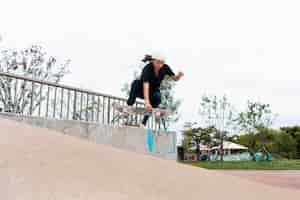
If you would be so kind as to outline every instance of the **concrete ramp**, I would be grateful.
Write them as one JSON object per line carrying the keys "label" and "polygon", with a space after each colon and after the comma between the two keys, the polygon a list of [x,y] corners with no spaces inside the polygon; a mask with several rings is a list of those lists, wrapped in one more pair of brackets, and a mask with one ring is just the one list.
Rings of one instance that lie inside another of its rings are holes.
{"label": "concrete ramp", "polygon": [[51,129],[67,135],[75,136],[87,140],[100,144],[107,144],[120,149],[132,151],[143,154],[147,154],[158,157],[170,159],[176,159],[176,132],[154,131],[148,129],[132,127],[118,127],[106,125],[98,123],[74,120],[62,120],[30,116],[24,116],[11,113],[0,113],[0,117],[20,122],[23,122],[34,126]]}
{"label": "concrete ramp", "polygon": [[256,199],[267,200],[298,199],[300,193],[296,190],[275,188],[248,181],[237,177],[228,176],[215,172],[189,166],[178,164],[174,161],[122,150],[106,145],[94,143],[43,128],[38,128],[25,124],[0,118],[0,199],[7,200],[40,200],[44,199],[51,200],[97,200],[101,199],[118,200],[180,200],[184,199],[195,200],[203,199],[208,200],[224,199],[237,200],[252,200]]}

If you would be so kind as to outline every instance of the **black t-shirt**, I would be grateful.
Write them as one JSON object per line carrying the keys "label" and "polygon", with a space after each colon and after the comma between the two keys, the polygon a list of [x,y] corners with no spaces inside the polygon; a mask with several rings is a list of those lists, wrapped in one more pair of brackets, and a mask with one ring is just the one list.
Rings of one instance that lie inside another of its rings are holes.
{"label": "black t-shirt", "polygon": [[159,71],[159,73],[157,77],[154,70],[154,67],[152,63],[148,63],[144,68],[142,72],[141,78],[142,82],[149,82],[150,87],[150,91],[153,91],[158,90],[162,81],[166,75],[170,76],[174,76],[175,75],[174,73],[168,65],[164,64],[162,68]]}

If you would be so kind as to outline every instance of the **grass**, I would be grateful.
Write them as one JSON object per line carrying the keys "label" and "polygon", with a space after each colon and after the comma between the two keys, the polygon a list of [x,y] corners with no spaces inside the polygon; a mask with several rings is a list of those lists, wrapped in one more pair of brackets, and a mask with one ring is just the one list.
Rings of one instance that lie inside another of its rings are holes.
{"label": "grass", "polygon": [[258,162],[252,161],[235,161],[227,162],[229,161],[223,162],[218,161],[210,162],[204,162],[198,161],[200,162],[190,161],[185,161],[181,163],[187,164],[198,167],[209,169],[230,170],[300,170],[300,160],[274,160],[272,161],[262,161]]}

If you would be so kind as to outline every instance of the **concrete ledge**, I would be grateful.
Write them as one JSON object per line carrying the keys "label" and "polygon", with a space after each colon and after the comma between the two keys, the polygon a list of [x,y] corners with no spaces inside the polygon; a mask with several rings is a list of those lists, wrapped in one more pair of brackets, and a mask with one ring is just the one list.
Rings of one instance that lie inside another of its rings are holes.
{"label": "concrete ledge", "polygon": [[59,120],[55,119],[38,117],[28,116],[19,115],[11,113],[0,113],[0,117],[12,120],[29,124],[35,126],[49,129],[58,131],[64,134],[74,136],[91,141],[96,143],[103,144],[107,144],[117,148],[133,151],[139,153],[148,154],[159,157],[163,158],[172,159],[176,159],[176,132],[153,132],[152,130],[132,127],[115,127],[98,123],[89,122],[73,120]]}

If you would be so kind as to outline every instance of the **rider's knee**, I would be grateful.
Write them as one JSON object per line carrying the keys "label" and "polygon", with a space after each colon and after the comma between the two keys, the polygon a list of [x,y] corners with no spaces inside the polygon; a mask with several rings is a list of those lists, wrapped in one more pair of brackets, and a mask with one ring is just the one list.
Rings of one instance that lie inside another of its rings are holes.
{"label": "rider's knee", "polygon": [[157,107],[161,102],[161,93],[159,92],[154,92],[152,95],[152,102],[151,102],[153,107]]}

